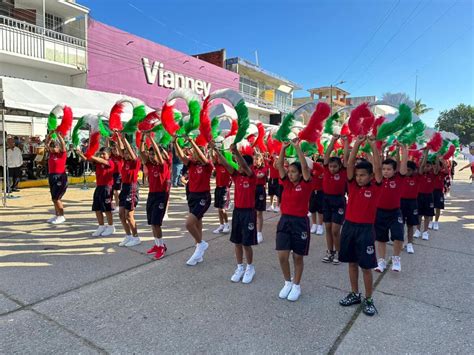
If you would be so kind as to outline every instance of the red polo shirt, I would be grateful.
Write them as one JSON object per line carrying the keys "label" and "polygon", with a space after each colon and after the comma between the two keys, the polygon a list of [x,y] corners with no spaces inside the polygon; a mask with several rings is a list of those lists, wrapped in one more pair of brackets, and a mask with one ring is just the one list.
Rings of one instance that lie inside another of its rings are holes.
{"label": "red polo shirt", "polygon": [[434,188],[435,179],[435,175],[432,173],[428,173],[426,174],[419,174],[418,177],[418,193],[420,193],[429,194],[433,192]]}
{"label": "red polo shirt", "polygon": [[216,186],[219,187],[228,187],[230,182],[231,176],[227,170],[223,165],[219,164],[215,164],[216,178]]}
{"label": "red polo shirt", "polygon": [[170,171],[168,163],[162,164],[154,164],[149,161],[146,165],[148,170],[149,192],[164,192],[168,191]]}
{"label": "red polo shirt", "polygon": [[393,177],[389,178],[383,178],[382,183],[382,191],[378,203],[377,208],[386,209],[390,210],[400,208],[400,202],[403,182],[405,177],[397,173]]}
{"label": "red polo shirt", "polygon": [[310,197],[313,190],[313,185],[311,181],[304,181],[302,178],[298,183],[293,183],[286,177],[280,181],[283,186],[282,201],[280,206],[282,214],[287,215],[299,217],[303,217],[307,216]]}
{"label": "red polo shirt", "polygon": [[113,173],[121,173],[122,168],[124,163],[124,159],[120,156],[112,154],[111,154],[110,158],[114,163],[114,169]]}
{"label": "red polo shirt", "polygon": [[332,175],[328,167],[329,166],[324,166],[323,186],[323,190],[325,194],[334,195],[344,195],[346,191],[347,179],[347,173],[345,168],[341,168],[338,173]]}
{"label": "red polo shirt", "polygon": [[134,160],[123,160],[123,165],[121,170],[122,182],[126,184],[129,184],[136,183],[138,179],[138,174],[140,170],[141,166],[141,162],[138,158]]}
{"label": "red polo shirt", "polygon": [[48,170],[49,174],[63,174],[65,173],[66,165],[67,153],[65,152],[61,152],[57,153],[50,153],[48,161]]}
{"label": "red polo shirt", "polygon": [[114,163],[111,158],[108,161],[109,165],[110,166],[108,166],[104,164],[96,164],[96,185],[99,186],[112,186],[114,182],[113,175],[115,167]]}
{"label": "red polo shirt", "polygon": [[324,168],[322,164],[315,162],[313,164],[312,174],[313,190],[315,191],[319,191],[323,190],[323,188]]}
{"label": "red polo shirt", "polygon": [[382,184],[377,184],[374,179],[369,185],[363,186],[359,186],[354,178],[348,182],[349,195],[345,218],[350,222],[354,223],[373,224],[375,223],[375,219],[378,201],[380,197],[382,189]]}
{"label": "red polo shirt", "polygon": [[234,182],[234,202],[236,208],[255,208],[255,200],[256,182],[257,180],[255,174],[249,177],[245,174],[236,172],[232,175],[232,179]]}
{"label": "red polo shirt", "polygon": [[405,177],[402,181],[402,187],[401,198],[406,199],[416,199],[418,195],[418,186],[419,182],[418,175],[415,174],[411,176],[405,176]]}
{"label": "red polo shirt", "polygon": [[448,173],[445,171],[441,171],[438,173],[439,174],[434,176],[434,189],[443,190],[444,188],[444,184],[446,176],[448,176]]}
{"label": "red polo shirt", "polygon": [[[252,169],[257,180],[256,179],[256,184],[259,185],[265,185],[267,180],[268,172],[269,169],[267,165],[266,164],[260,167],[253,166]],[[259,176],[259,175],[264,175],[260,177]]]}
{"label": "red polo shirt", "polygon": [[194,161],[190,161],[188,165],[188,171],[189,179],[188,184],[189,188],[189,192],[193,193],[208,192],[210,191],[210,181],[213,169],[213,165],[210,163],[203,165],[198,163]]}
{"label": "red polo shirt", "polygon": [[274,162],[276,161],[272,158],[271,158],[267,160],[267,164],[269,168],[269,175],[270,179],[278,179],[279,177],[279,173],[278,169],[274,167]]}

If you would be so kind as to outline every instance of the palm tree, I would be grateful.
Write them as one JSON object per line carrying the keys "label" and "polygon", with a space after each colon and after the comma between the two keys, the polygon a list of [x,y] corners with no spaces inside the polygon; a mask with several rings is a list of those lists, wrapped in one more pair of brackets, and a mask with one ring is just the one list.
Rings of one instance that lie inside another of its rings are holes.
{"label": "palm tree", "polygon": [[417,115],[419,116],[433,110],[432,108],[427,107],[427,105],[421,102],[421,99],[415,101],[415,106],[412,111]]}

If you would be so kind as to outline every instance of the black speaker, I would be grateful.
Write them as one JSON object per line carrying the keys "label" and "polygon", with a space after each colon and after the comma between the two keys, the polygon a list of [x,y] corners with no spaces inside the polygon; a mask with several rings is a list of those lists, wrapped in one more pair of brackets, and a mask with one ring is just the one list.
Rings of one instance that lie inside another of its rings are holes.
{"label": "black speaker", "polygon": [[281,121],[282,121],[282,117],[281,113],[277,114],[271,114],[270,116],[269,123],[273,125],[280,125]]}

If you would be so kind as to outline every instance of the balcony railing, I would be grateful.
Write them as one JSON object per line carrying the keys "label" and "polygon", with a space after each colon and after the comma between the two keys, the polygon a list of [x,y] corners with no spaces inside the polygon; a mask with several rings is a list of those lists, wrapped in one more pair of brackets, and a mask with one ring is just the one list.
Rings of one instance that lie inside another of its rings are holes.
{"label": "balcony railing", "polygon": [[285,113],[292,111],[292,107],[274,102],[271,102],[263,99],[259,97],[256,97],[240,91],[241,95],[244,97],[245,101],[252,103],[262,108],[272,110],[278,110]]}
{"label": "balcony railing", "polygon": [[64,34],[19,20],[4,16],[0,16],[0,50],[13,53],[64,64],[79,66],[85,69],[86,65],[86,40]]}

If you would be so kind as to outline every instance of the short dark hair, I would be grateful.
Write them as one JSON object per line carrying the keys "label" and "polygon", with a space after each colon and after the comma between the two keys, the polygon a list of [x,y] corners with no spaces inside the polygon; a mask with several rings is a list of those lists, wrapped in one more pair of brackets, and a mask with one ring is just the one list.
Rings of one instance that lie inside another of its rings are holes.
{"label": "short dark hair", "polygon": [[302,173],[302,167],[300,162],[294,161],[296,162],[291,163],[290,166],[294,166],[299,172],[301,175]]}
{"label": "short dark hair", "polygon": [[390,158],[386,159],[382,162],[382,165],[391,165],[395,171],[397,168],[397,163],[394,159]]}
{"label": "short dark hair", "polygon": [[373,165],[368,161],[362,161],[355,165],[355,170],[366,170],[369,175],[373,173]]}
{"label": "short dark hair", "polygon": [[250,155],[243,155],[243,158],[248,166],[251,167],[253,164],[253,157]]}
{"label": "short dark hair", "polygon": [[110,155],[111,153],[111,149],[108,147],[102,147],[102,149],[101,147],[99,151],[100,153],[104,152]]}
{"label": "short dark hair", "polygon": [[413,161],[408,161],[407,164],[407,168],[409,168],[413,170],[416,170],[417,168],[417,164]]}
{"label": "short dark hair", "polygon": [[342,166],[342,161],[340,157],[338,157],[332,156],[334,157],[330,157],[328,163],[336,163],[341,166]]}

